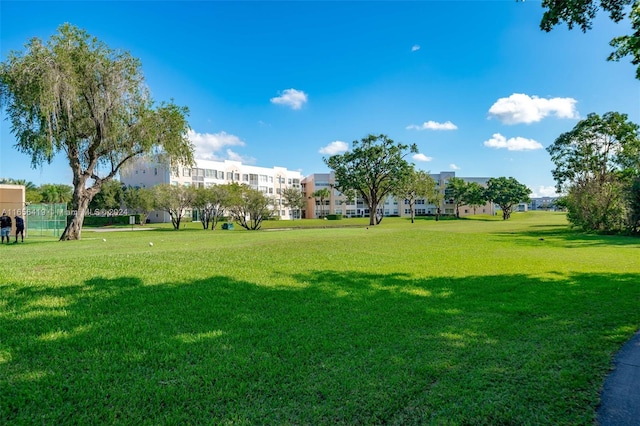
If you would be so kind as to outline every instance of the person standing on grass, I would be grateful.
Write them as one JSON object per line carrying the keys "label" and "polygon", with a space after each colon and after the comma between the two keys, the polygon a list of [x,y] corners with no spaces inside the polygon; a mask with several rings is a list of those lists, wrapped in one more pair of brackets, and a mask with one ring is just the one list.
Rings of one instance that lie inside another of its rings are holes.
{"label": "person standing on grass", "polygon": [[11,243],[10,242],[10,234],[12,222],[10,217],[5,214],[7,213],[3,212],[1,217],[0,218],[0,232],[1,240],[0,244],[5,242],[4,241],[6,236],[7,244]]}
{"label": "person standing on grass", "polygon": [[15,216],[16,229],[15,238],[15,243],[19,242],[18,241],[18,235],[20,234],[21,238],[21,242],[24,242],[24,222],[23,218],[18,215]]}

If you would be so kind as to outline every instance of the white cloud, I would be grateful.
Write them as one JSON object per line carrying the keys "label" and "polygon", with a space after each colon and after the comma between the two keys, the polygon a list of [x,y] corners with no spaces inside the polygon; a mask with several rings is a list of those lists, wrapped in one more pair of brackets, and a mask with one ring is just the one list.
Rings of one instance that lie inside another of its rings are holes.
{"label": "white cloud", "polygon": [[300,109],[302,105],[306,103],[308,99],[308,95],[302,91],[291,88],[292,89],[287,89],[281,92],[280,96],[275,97],[270,99],[271,103],[288,106],[295,110]]}
{"label": "white cloud", "polygon": [[225,147],[230,146],[244,146],[245,144],[241,139],[236,136],[223,131],[215,134],[205,133],[198,133],[190,129],[187,134],[189,140],[193,143],[195,152],[195,157],[199,159],[212,160],[217,160],[221,158],[216,153],[220,151]]}
{"label": "white cloud", "polygon": [[416,44],[412,46],[411,51],[414,52],[420,50],[421,46]]}
{"label": "white cloud", "polygon": [[450,121],[447,121],[443,123],[439,123],[431,120],[425,122],[421,125],[410,125],[405,128],[411,131],[411,129],[416,130],[456,130],[457,126]]}
{"label": "white cloud", "polygon": [[227,159],[241,162],[244,164],[251,165],[256,163],[256,159],[252,157],[244,156],[235,152],[230,149],[227,149],[226,151],[227,157]]}
{"label": "white cloud", "polygon": [[558,195],[556,192],[556,188],[553,186],[544,186],[540,185],[542,186],[538,186],[538,189],[533,191],[531,195],[532,198],[549,197],[554,197]]}
{"label": "white cloud", "polygon": [[578,119],[579,115],[575,107],[577,101],[572,98],[540,98],[536,96],[529,96],[525,94],[514,93],[507,98],[500,98],[489,108],[489,118],[494,117],[500,120],[504,124],[515,124],[524,123],[528,124],[540,121],[551,114],[555,115],[558,118],[563,118]]}
{"label": "white cloud", "polygon": [[433,158],[431,157],[425,156],[427,155],[420,153],[416,153],[418,154],[414,154],[412,157],[415,161],[428,162],[432,161]]}
{"label": "white cloud", "polygon": [[459,168],[456,164],[452,163],[449,166],[450,169],[455,171],[456,170],[460,170],[460,166]]}
{"label": "white cloud", "polygon": [[348,151],[348,143],[341,141],[334,141],[327,145],[328,146],[322,147],[319,151],[319,153],[329,155],[334,155],[343,153]]}
{"label": "white cloud", "polygon": [[543,147],[540,143],[534,140],[521,137],[510,138],[508,139],[499,133],[494,133],[492,138],[484,142],[484,146],[492,148],[501,149],[505,148],[510,151],[521,151],[542,149]]}

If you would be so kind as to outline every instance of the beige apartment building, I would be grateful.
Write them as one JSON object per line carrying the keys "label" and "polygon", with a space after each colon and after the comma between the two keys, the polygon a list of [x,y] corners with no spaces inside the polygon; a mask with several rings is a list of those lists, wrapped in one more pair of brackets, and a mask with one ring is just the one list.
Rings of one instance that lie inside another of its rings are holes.
{"label": "beige apartment building", "polygon": [[[328,173],[318,173],[310,175],[302,180],[302,186],[307,202],[306,208],[303,213],[303,218],[316,218],[323,217],[329,214],[340,214],[344,217],[369,217],[369,206],[361,199],[349,200],[334,187],[335,183],[334,172]],[[446,189],[449,179],[456,177],[455,172],[446,171],[429,175],[436,181],[436,187],[440,192],[442,201],[440,205],[433,204],[424,199],[416,199],[415,210],[416,216],[435,215],[439,207],[442,214],[455,214],[455,206],[446,193]],[[379,211],[385,216],[391,216],[410,217],[410,209],[407,200],[398,200],[390,196],[379,207]],[[475,210],[469,206],[460,206],[460,216],[466,216],[476,214],[495,214],[495,206],[489,202]],[[460,177],[466,182],[476,182],[485,187],[489,177]],[[330,196],[326,200],[321,200],[313,195],[318,189],[328,188]]]}
{"label": "beige apartment building", "polygon": [[[278,167],[267,168],[244,164],[238,161],[227,160],[221,161],[203,160],[197,159],[194,167],[178,167],[170,168],[168,164],[153,158],[144,158],[136,161],[120,173],[120,179],[127,186],[150,188],[160,183],[200,187],[233,183],[245,184],[273,199],[276,214],[282,219],[295,219],[300,213],[285,206],[282,196],[282,191],[287,188],[301,188],[302,177],[300,172]],[[169,214],[156,211],[149,214],[149,221],[154,222],[170,222]],[[187,216],[192,213],[186,212]]]}

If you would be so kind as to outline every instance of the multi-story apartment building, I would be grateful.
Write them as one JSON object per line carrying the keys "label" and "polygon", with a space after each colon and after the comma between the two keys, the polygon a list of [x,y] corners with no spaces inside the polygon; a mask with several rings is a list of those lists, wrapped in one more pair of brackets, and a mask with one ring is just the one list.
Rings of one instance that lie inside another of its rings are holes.
{"label": "multi-story apartment building", "polygon": [[[341,214],[345,217],[365,217],[369,215],[368,205],[361,199],[349,200],[335,188],[335,177],[333,172],[329,173],[320,173],[309,175],[303,179],[302,186],[307,200],[307,204],[304,214],[304,218],[316,218],[325,216],[329,214]],[[452,200],[446,195],[446,189],[449,179],[455,177],[455,172],[440,172],[442,173],[429,175],[435,180],[437,189],[441,195],[441,202],[438,206],[424,199],[416,199],[415,212],[416,216],[435,215],[439,208],[441,214],[455,214],[455,207]],[[398,200],[390,195],[379,207],[379,211],[385,216],[391,216],[410,217],[410,209],[407,200]],[[495,214],[494,204],[489,202],[475,209],[469,206],[460,206],[460,216],[476,214]],[[466,182],[476,182],[485,187],[489,177],[461,177]],[[313,195],[317,191],[324,188],[329,189],[330,196],[323,200]]]}
{"label": "multi-story apartment building", "polygon": [[[135,162],[120,174],[121,181],[126,185],[137,187],[152,187],[158,184],[165,183],[188,186],[205,187],[221,184],[234,183],[244,184],[262,192],[267,196],[273,199],[275,208],[281,219],[293,219],[298,213],[286,207],[281,192],[286,188],[301,188],[301,173],[281,167],[266,168],[244,164],[238,161],[226,160],[222,161],[196,160],[195,167],[178,167],[170,168],[167,163],[150,158],[144,158]],[[153,222],[163,222],[171,220],[165,212],[152,212],[148,218]]]}

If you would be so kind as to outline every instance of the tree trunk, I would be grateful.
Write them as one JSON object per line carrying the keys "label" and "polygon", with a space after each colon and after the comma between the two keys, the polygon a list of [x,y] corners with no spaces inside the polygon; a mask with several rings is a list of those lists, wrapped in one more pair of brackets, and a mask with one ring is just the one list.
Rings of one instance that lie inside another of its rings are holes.
{"label": "tree trunk", "polygon": [[76,240],[80,240],[83,222],[90,202],[90,197],[83,192],[78,195],[74,192],[73,210],[71,212],[71,218],[60,238],[60,241]]}
{"label": "tree trunk", "polygon": [[377,206],[373,207],[374,206],[369,206],[369,211],[370,209],[369,216],[370,221],[369,224],[371,226],[375,226],[377,217],[376,219],[377,214],[376,210]]}

